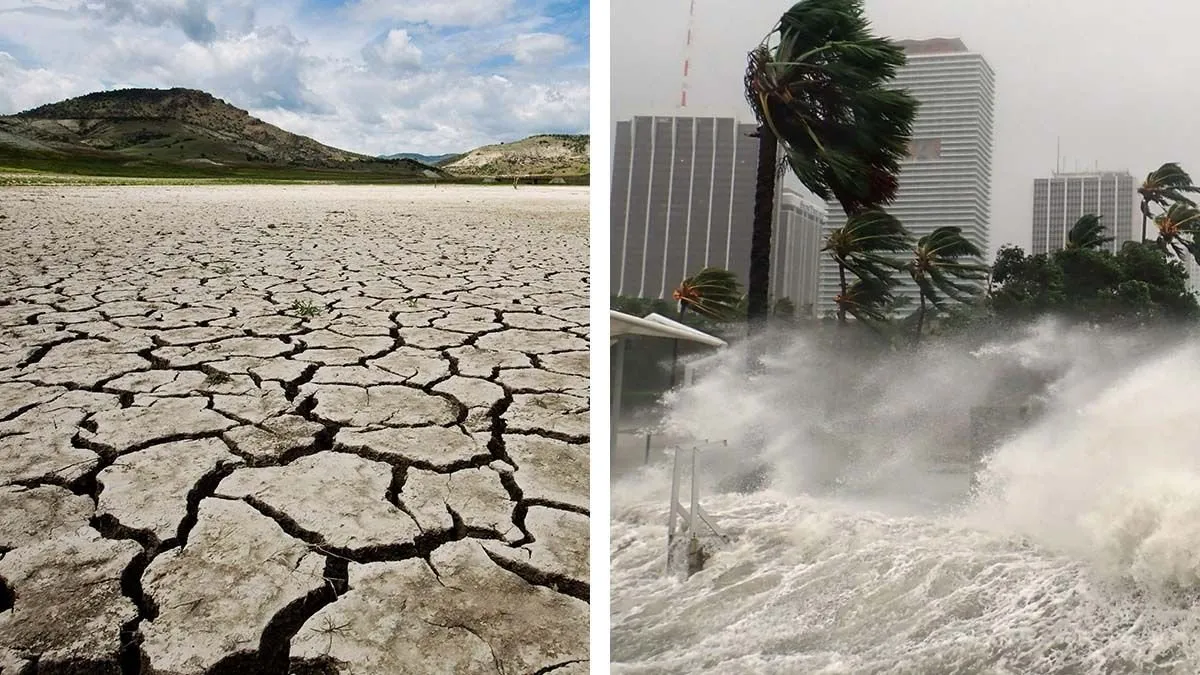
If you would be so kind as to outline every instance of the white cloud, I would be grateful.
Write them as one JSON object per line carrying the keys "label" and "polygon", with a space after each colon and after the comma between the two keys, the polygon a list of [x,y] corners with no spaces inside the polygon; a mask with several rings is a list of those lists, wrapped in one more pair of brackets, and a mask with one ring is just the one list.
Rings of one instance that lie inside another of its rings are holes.
{"label": "white cloud", "polygon": [[25,68],[12,56],[6,52],[0,52],[0,111],[19,111],[88,92],[88,87],[73,77],[53,72],[43,68]]}
{"label": "white cloud", "polygon": [[427,23],[434,26],[478,26],[499,21],[508,16],[514,5],[514,0],[360,0],[351,7],[352,15],[363,20],[390,20],[412,23]]}
{"label": "white cloud", "polygon": [[552,33],[529,33],[516,36],[510,44],[511,54],[518,63],[527,64],[532,64],[545,62],[565,53],[570,49],[571,43],[565,36]]}
{"label": "white cloud", "polygon": [[407,31],[402,29],[391,29],[381,42],[371,44],[364,48],[364,58],[373,65],[379,66],[394,72],[416,69],[421,65],[422,51],[412,41]]}
{"label": "white cloud", "polygon": [[[563,54],[578,54],[565,36],[565,49],[536,35],[552,35],[548,18],[510,3],[487,3],[496,16],[511,12],[508,21],[448,31],[430,25],[356,22],[341,9],[314,16],[300,10],[311,5],[300,0],[279,0],[256,4],[246,0],[214,0],[205,5],[217,31],[210,42],[190,40],[177,23],[113,18],[95,13],[40,15],[34,13],[0,14],[0,62],[0,115],[96,90],[126,87],[189,87],[204,90],[271,123],[339,148],[371,154],[402,152],[452,152],[538,133],[586,131],[588,119],[588,75],[586,65],[565,62]],[[440,10],[431,3],[405,3],[409,16],[447,22],[471,3],[449,2]],[[497,54],[510,54],[516,62],[483,69],[480,65]],[[160,5],[185,6],[178,0],[151,0]],[[442,15],[421,14],[422,7]]]}
{"label": "white cloud", "polygon": [[217,36],[217,27],[209,17],[208,8],[203,0],[101,0],[81,3],[78,7],[79,11],[93,14],[111,22],[130,21],[154,27],[170,24],[179,28],[189,39],[204,43],[212,42]]}

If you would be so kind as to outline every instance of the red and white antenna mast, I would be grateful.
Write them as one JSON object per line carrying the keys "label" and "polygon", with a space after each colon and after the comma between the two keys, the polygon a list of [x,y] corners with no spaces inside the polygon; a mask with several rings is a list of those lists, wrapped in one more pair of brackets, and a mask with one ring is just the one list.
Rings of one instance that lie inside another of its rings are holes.
{"label": "red and white antenna mast", "polygon": [[687,31],[684,54],[681,88],[680,108],[686,108],[687,104],[688,81],[690,70],[690,59],[692,50],[694,23],[694,18],[695,0],[689,0],[689,9],[687,27]]}

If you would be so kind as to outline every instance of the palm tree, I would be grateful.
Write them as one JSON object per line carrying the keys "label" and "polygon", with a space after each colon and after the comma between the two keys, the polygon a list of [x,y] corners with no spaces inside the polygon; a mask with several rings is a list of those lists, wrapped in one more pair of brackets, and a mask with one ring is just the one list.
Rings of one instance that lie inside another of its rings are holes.
{"label": "palm tree", "polygon": [[889,40],[872,35],[860,0],[802,0],[786,12],[774,28],[749,55],[745,81],[746,96],[758,119],[760,148],[748,288],[748,312],[753,327],[768,313],[771,218],[775,195],[777,147],[782,147],[788,164],[802,183],[820,199],[837,198],[848,217],[888,203],[895,197],[900,163],[906,156],[918,102],[905,92],[885,87],[906,61],[903,49]]}
{"label": "palm tree", "polygon": [[918,287],[920,302],[916,331],[916,340],[920,341],[928,303],[941,310],[946,308],[946,299],[962,302],[969,302],[977,298],[985,289],[981,283],[987,280],[989,267],[982,262],[982,251],[973,243],[963,237],[961,227],[943,226],[920,238],[915,246],[912,259],[907,263],[907,270]]}
{"label": "palm tree", "polygon": [[1105,228],[1101,221],[1102,216],[1091,214],[1085,214],[1079,218],[1069,231],[1067,235],[1066,248],[1092,250],[1098,249],[1115,240],[1113,237],[1104,236]]}
{"label": "palm tree", "polygon": [[[910,250],[911,237],[899,220],[879,208],[851,216],[844,225],[829,234],[822,249],[837,263],[839,272],[840,296],[849,298],[851,283],[846,275],[848,271],[858,277],[860,281],[875,280],[888,289],[896,283],[891,272],[903,269],[904,263],[887,254]],[[847,310],[847,306],[839,301],[837,313],[838,321],[845,324],[847,315],[859,316]]]}
{"label": "palm tree", "polygon": [[1137,189],[1142,199],[1140,206],[1143,218],[1142,229],[1142,242],[1146,240],[1147,224],[1151,217],[1150,204],[1154,203],[1165,209],[1176,203],[1182,203],[1189,206],[1196,206],[1195,202],[1186,196],[1186,193],[1200,193],[1200,187],[1194,186],[1189,175],[1176,163],[1164,163],[1159,169],[1148,174],[1142,186]]}
{"label": "palm tree", "polygon": [[891,291],[892,283],[879,277],[867,276],[855,281],[835,297],[839,320],[844,321],[847,314],[851,315],[868,325],[872,326],[888,321],[888,307],[892,304],[893,296]]}
{"label": "palm tree", "polygon": [[684,279],[673,293],[673,298],[678,302],[681,315],[689,309],[701,315],[717,321],[726,321],[734,319],[737,315],[742,296],[740,283],[735,274],[722,268],[711,267],[704,269],[692,276]]}
{"label": "palm tree", "polygon": [[1196,261],[1200,261],[1200,211],[1192,204],[1180,201],[1173,204],[1163,213],[1155,218],[1155,224],[1159,232],[1157,243],[1161,250],[1172,253],[1181,260],[1190,253]]}

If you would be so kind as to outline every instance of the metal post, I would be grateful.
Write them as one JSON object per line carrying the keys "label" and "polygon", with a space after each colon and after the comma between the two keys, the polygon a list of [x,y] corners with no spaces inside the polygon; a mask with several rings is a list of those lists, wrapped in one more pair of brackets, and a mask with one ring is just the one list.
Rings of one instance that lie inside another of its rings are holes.
{"label": "metal post", "polygon": [[612,389],[610,393],[611,399],[610,426],[610,456],[616,451],[619,428],[626,344],[625,338],[619,336],[615,341],[615,346],[616,353],[613,358],[611,367],[613,379]]}
{"label": "metal post", "polygon": [[697,453],[696,449],[691,449],[691,500],[688,523],[688,531],[692,539],[696,539],[696,522],[698,514],[699,504],[699,497],[698,482],[696,478],[696,457]]}
{"label": "metal post", "polygon": [[679,346],[680,340],[676,338],[672,340],[673,345],[672,350],[671,364],[670,383],[669,389],[674,389],[677,383],[678,358]]}
{"label": "metal post", "polygon": [[[668,537],[667,570],[670,574],[674,566],[676,534],[687,533],[689,540],[688,552],[689,560],[689,576],[692,572],[692,559],[698,555],[702,556],[697,529],[701,523],[708,529],[709,533],[722,540],[727,540],[725,536],[715,525],[699,504],[699,484],[696,471],[697,455],[701,447],[695,446],[687,448],[675,448],[672,474],[671,497],[668,520]],[[690,490],[691,494],[690,508],[684,508],[679,501],[682,479],[683,463],[686,459],[681,460],[681,455],[686,452],[690,454]],[[705,446],[728,446],[726,441],[704,443]]]}
{"label": "metal post", "polygon": [[672,567],[676,529],[678,502],[681,474],[681,465],[679,459],[679,450],[675,452],[672,476],[671,497],[668,521],[668,540],[667,561],[668,573]]}

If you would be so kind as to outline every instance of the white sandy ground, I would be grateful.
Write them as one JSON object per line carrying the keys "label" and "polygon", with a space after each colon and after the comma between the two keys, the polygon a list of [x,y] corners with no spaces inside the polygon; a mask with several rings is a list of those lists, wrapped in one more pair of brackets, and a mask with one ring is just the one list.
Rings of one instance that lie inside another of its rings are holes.
{"label": "white sandy ground", "polygon": [[0,188],[0,673],[55,669],[114,674],[140,661],[143,673],[291,672],[295,673],[586,673],[588,654],[588,254],[587,188],[315,186],[99,187]]}

